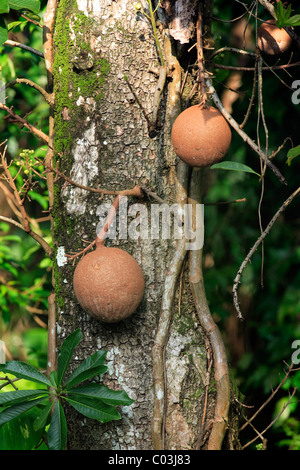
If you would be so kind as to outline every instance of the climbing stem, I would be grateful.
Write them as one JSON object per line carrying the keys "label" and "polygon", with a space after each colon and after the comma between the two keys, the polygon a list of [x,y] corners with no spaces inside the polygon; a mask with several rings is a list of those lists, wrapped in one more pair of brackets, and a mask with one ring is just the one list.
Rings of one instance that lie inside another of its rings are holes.
{"label": "climbing stem", "polygon": [[[208,442],[208,450],[220,450],[227,429],[230,398],[230,387],[229,374],[225,348],[220,332],[211,315],[205,291],[202,267],[202,261],[203,250],[202,248],[189,251],[189,282],[200,324],[209,341],[213,355],[214,367],[214,374],[216,390],[216,401],[213,421]],[[197,204],[201,204],[201,189],[202,191],[201,179],[202,169],[194,168],[191,176],[189,196],[189,202],[192,206],[192,230],[196,231],[196,208]]]}

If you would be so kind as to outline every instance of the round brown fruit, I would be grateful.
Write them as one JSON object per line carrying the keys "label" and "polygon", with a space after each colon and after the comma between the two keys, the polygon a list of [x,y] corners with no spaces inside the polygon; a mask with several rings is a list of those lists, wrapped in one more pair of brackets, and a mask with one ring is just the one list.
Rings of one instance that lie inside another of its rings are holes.
{"label": "round brown fruit", "polygon": [[132,315],[139,305],[143,296],[145,284],[143,274],[139,265],[133,257],[125,251],[115,247],[105,247],[102,243],[98,243],[96,249],[83,257],[76,267],[73,279],[73,285],[76,297],[83,310],[95,318],[103,322],[110,323],[116,323]]}
{"label": "round brown fruit", "polygon": [[275,21],[272,20],[267,23],[262,23],[258,30],[258,46],[261,52],[265,53],[269,55],[279,55],[287,51],[290,47],[292,43],[292,40],[288,33],[283,29],[278,28],[275,24]]}
{"label": "round brown fruit", "polygon": [[181,113],[175,121],[172,129],[171,138],[175,152],[179,158],[192,167],[204,167],[209,166],[218,162],[224,157],[231,143],[231,131],[227,122],[220,112],[214,107],[201,108],[200,106],[196,105],[188,108]]}

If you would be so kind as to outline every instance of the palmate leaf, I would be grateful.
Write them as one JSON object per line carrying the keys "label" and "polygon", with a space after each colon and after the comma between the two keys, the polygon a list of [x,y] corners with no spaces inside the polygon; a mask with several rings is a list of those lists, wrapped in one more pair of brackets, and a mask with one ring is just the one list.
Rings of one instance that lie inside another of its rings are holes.
{"label": "palmate leaf", "polygon": [[93,397],[84,396],[76,395],[65,397],[65,400],[80,413],[85,416],[89,418],[97,420],[104,423],[114,420],[120,420],[121,416],[114,406],[108,405],[101,400]]}
{"label": "palmate leaf", "polygon": [[13,375],[18,378],[26,379],[36,383],[43,384],[48,385],[46,386],[51,386],[51,383],[47,377],[46,377],[34,367],[29,364],[19,361],[9,361],[4,364],[0,364],[0,372],[8,373]]}
{"label": "palmate leaf", "polygon": [[65,415],[61,404],[59,400],[57,400],[54,406],[54,409],[47,435],[48,437],[48,445],[50,450],[65,450],[67,443],[67,425]]}
{"label": "palmate leaf", "polygon": [[85,359],[76,369],[71,375],[66,382],[64,388],[68,389],[81,382],[97,375],[105,373],[107,371],[107,367],[104,364],[107,351],[98,351],[93,354]]}
{"label": "palmate leaf", "polygon": [[69,390],[69,394],[73,396],[76,395],[81,396],[92,397],[100,399],[106,404],[115,406],[122,405],[127,405],[127,406],[131,405],[135,401],[128,397],[126,392],[122,390],[118,391],[109,389],[108,387],[101,384],[91,383],[86,385],[80,386],[73,389]]}
{"label": "palmate leaf", "polygon": [[57,372],[58,370],[57,381],[58,385],[62,385],[61,384],[67,368],[69,364],[75,348],[79,343],[82,337],[81,330],[77,329],[66,338],[63,343],[60,350],[58,357],[58,363]]}

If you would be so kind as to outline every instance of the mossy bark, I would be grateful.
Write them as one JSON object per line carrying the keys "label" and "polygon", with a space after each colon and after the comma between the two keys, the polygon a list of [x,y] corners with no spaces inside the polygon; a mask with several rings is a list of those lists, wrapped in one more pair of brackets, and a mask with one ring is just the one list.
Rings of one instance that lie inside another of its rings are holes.
{"label": "mossy bark", "polygon": [[[149,116],[157,79],[152,72],[159,64],[150,23],[142,15],[138,15],[131,1],[108,2],[103,0],[88,2],[81,0],[60,0],[55,29],[55,58],[54,65],[55,111],[54,146],[59,154],[59,168],[77,182],[90,186],[114,190],[130,189],[137,184],[144,184],[171,205],[176,199],[176,157],[170,144],[170,127],[174,117],[167,84],[164,91],[159,114],[161,127],[155,139],[149,138],[147,123],[124,78],[125,74]],[[96,227],[99,221],[99,208],[102,203],[112,202],[112,197],[105,196],[101,201],[98,195],[75,188],[60,179],[55,183],[53,216],[54,220],[55,270],[55,286],[57,309],[58,343],[76,328],[82,329],[83,339],[76,351],[73,367],[97,349],[107,350],[108,372],[103,379],[110,388],[122,388],[135,400],[134,404],[121,410],[122,420],[106,424],[86,419],[73,410],[67,410],[69,449],[152,449],[151,424],[154,397],[151,352],[160,311],[165,274],[175,246],[172,239],[108,239],[105,244],[118,246],[132,254],[142,268],[146,283],[145,295],[140,306],[132,317],[118,324],[103,324],[87,315],[80,307],[75,297],[72,284],[74,268],[72,262],[66,262],[65,254],[79,251],[86,246],[83,241],[92,241],[96,236]],[[185,270],[178,280],[171,327],[165,354],[166,389],[165,446],[169,449],[195,449],[199,438],[205,397],[205,381],[207,362],[204,337],[198,322]],[[207,411],[207,419],[213,416],[215,392],[211,386]],[[146,197],[142,200],[128,199],[128,207],[137,202],[145,205],[150,216],[152,201]]]}

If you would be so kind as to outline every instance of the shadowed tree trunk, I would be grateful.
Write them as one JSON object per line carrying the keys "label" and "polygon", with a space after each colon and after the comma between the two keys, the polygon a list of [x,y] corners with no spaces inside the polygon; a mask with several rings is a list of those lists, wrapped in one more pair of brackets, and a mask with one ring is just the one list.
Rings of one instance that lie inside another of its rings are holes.
{"label": "shadowed tree trunk", "polygon": [[[170,133],[174,120],[182,108],[180,93],[183,72],[176,56],[182,53],[184,42],[180,43],[180,30],[172,9],[177,2],[165,2],[166,10],[159,9],[161,25],[167,10],[170,22],[158,31],[164,62],[160,60],[151,22],[131,1],[83,0],[61,0],[57,8],[54,39],[54,131],[52,136],[60,170],[81,185],[115,191],[128,190],[138,185],[148,188],[142,198],[131,197],[121,200],[130,224],[136,223],[139,230],[138,212],[147,215],[148,238],[122,235],[117,229],[115,239],[107,238],[105,246],[117,246],[131,254],[143,269],[146,286],[143,299],[137,311],[129,318],[117,324],[104,324],[89,316],[79,305],[74,294],[72,282],[74,270],[79,258],[67,261],[66,254],[80,251],[95,239],[104,203],[112,203],[116,195],[99,194],[87,191],[58,179],[54,182],[53,231],[56,255],[55,282],[58,339],[59,343],[75,329],[80,328],[84,338],[77,348],[73,367],[97,349],[107,350],[108,371],[102,380],[113,389],[123,388],[134,401],[133,405],[121,409],[122,420],[104,424],[84,418],[72,409],[67,411],[69,449],[196,449],[208,447],[212,428],[218,435],[211,447],[220,448],[224,437],[229,401],[227,365],[222,363],[224,376],[215,379],[226,382],[226,407],[220,414],[215,400],[220,392],[214,381],[214,348],[214,334],[204,334],[196,303],[209,315],[207,303],[197,295],[201,280],[201,272],[194,277],[189,272],[189,260],[185,240],[174,240],[172,224],[169,238],[151,236],[151,216],[159,200],[151,195],[150,190],[167,204],[201,203],[201,197],[189,193],[190,170],[178,160],[171,146]],[[167,66],[167,79],[162,92],[156,125],[153,130],[144,115],[152,117],[156,95],[160,95],[157,85],[161,65]],[[195,21],[197,8],[203,2],[187,2],[192,16],[185,20],[185,33]],[[192,262],[201,271],[201,249]],[[201,184],[200,172],[194,172],[193,185]],[[212,424],[219,420],[220,429]],[[172,30],[173,38],[168,32],[168,25]]]}

